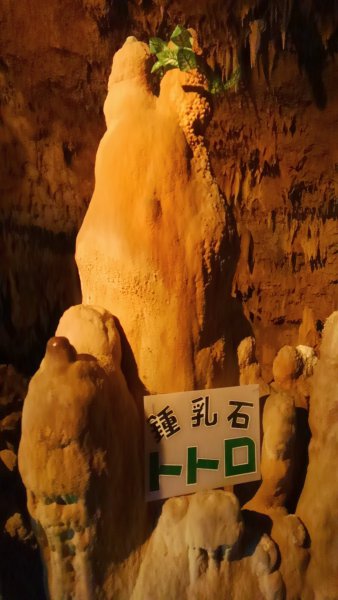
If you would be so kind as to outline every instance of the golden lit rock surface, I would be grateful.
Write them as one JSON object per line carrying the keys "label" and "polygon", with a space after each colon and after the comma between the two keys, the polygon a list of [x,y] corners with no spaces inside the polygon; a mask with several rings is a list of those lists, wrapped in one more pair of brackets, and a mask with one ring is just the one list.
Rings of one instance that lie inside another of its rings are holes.
{"label": "golden lit rock surface", "polygon": [[260,397],[270,393],[270,387],[263,381],[260,365],[257,360],[256,355],[256,343],[255,338],[250,336],[243,339],[237,349],[238,364],[240,373],[239,382],[240,385],[248,385],[258,383],[260,387]]}
{"label": "golden lit rock surface", "polygon": [[[37,526],[38,538],[48,570],[49,589],[53,599],[60,600],[66,595],[72,598],[138,600],[145,598],[223,599],[225,593],[236,600],[256,600],[314,598],[319,594],[334,598],[337,590],[336,562],[327,559],[335,536],[334,521],[328,531],[326,524],[335,517],[335,490],[331,483],[335,454],[334,386],[337,379],[336,312],[326,322],[319,362],[315,365],[310,406],[310,425],[313,436],[310,446],[309,466],[296,514],[289,513],[290,497],[296,485],[298,421],[292,386],[284,384],[293,380],[296,353],[288,348],[278,357],[274,372],[282,365],[284,390],[274,383],[263,410],[262,482],[256,494],[243,507],[232,493],[219,490],[203,491],[186,497],[172,498],[147,510],[143,497],[142,421],[121,369],[126,346],[121,344],[116,319],[104,308],[80,305],[69,309],[62,318],[56,336],[50,340],[41,367],[31,380],[24,408],[19,464],[28,495],[28,507]],[[241,365],[253,360],[253,342],[248,340],[240,348]],[[299,356],[314,359],[308,347],[300,347]],[[8,531],[15,531],[16,519],[8,523]],[[322,484],[318,488],[318,472]]]}
{"label": "golden lit rock surface", "polygon": [[[165,38],[178,22],[196,28],[199,45],[212,68],[218,68],[226,80],[241,62],[245,77],[238,90],[216,99],[205,137],[214,176],[229,208],[236,233],[228,285],[233,293],[231,322],[244,311],[250,325],[235,341],[233,353],[243,337],[255,334],[257,353],[265,379],[270,380],[273,357],[283,345],[307,344],[314,347],[313,336],[318,336],[324,320],[337,305],[337,271],[335,258],[337,205],[337,70],[335,65],[337,14],[332,3],[305,0],[272,2],[217,0],[158,0],[150,2],[87,0],[75,3],[51,0],[44,7],[36,0],[27,3],[4,0],[1,5],[0,67],[1,133],[3,156],[0,167],[1,191],[0,227],[1,275],[0,309],[5,318],[0,322],[0,361],[14,363],[34,371],[41,360],[47,339],[54,333],[60,315],[70,305],[81,301],[74,259],[75,240],[94,188],[94,167],[96,148],[105,128],[102,111],[112,56],[128,35],[145,41],[156,34]],[[313,312],[310,338],[297,340],[299,326],[305,309]]]}
{"label": "golden lit rock surface", "polygon": [[[248,553],[248,547],[251,531],[245,528],[238,501],[233,494],[218,490],[197,493],[191,496],[169,499],[164,503],[159,521],[146,550],[134,591],[131,598],[137,600],[144,598],[186,598],[193,600],[208,598],[223,599],[225,594],[237,600],[244,598],[254,598],[258,600],[267,600],[271,598],[283,598],[284,584],[277,566],[277,549],[270,536],[256,529],[251,549]],[[166,556],[166,569],[163,569],[162,556]]]}
{"label": "golden lit rock surface", "polygon": [[[25,405],[19,462],[48,575],[50,598],[104,599],[199,598],[337,600],[338,574],[335,560],[337,499],[333,473],[336,458],[335,405],[337,373],[337,313],[328,319],[320,348],[320,332],[325,318],[337,305],[337,126],[336,11],[305,2],[268,3],[265,15],[257,2],[177,1],[145,3],[87,0],[82,3],[14,4],[6,0],[1,38],[0,84],[4,149],[0,237],[0,353],[34,369],[41,345],[52,332],[63,309],[80,299],[73,255],[74,241],[92,192],[94,152],[104,126],[100,112],[112,52],[127,30],[143,40],[186,19],[196,28],[209,63],[219,67],[224,77],[231,76],[240,55],[253,67],[241,90],[211,104],[205,96],[205,80],[197,74],[167,73],[157,97],[147,75],[151,64],[147,45],[130,36],[115,60],[105,110],[107,128],[97,156],[95,193],[77,242],[85,304],[66,312],[29,389]],[[153,392],[237,382],[236,348],[241,383],[258,381],[265,394],[271,390],[263,414],[262,486],[242,510],[232,494],[218,491],[167,501],[151,532],[142,493],[142,432],[139,403],[143,384]],[[22,409],[6,411],[7,395],[1,398],[1,429],[7,447],[1,449],[1,475],[6,483],[16,474],[15,443]],[[31,539],[28,527],[14,505],[3,520],[5,536],[11,541]],[[309,406],[312,437],[308,471],[295,515],[296,507],[307,457],[306,413]],[[12,554],[5,552],[1,567],[7,570]]]}
{"label": "golden lit rock surface", "polygon": [[224,308],[229,262],[231,231],[224,200],[210,172],[203,136],[195,134],[195,129],[203,127],[208,104],[203,95],[206,85],[203,77],[174,70],[164,75],[158,99],[151,91],[149,85],[149,51],[146,45],[129,37],[114,58],[105,110],[107,130],[100,143],[96,160],[94,194],[77,238],[76,253],[84,303],[104,306],[119,319],[135,357],[141,381],[150,392],[170,392],[226,383],[226,367],[231,372],[232,355],[226,353],[226,341],[223,337]]}
{"label": "golden lit rock surface", "polygon": [[334,555],[334,550],[338,534],[337,530],[338,490],[336,477],[338,442],[338,422],[337,418],[338,386],[338,312],[334,312],[326,321],[323,333],[323,338],[320,350],[320,357],[314,371],[313,382],[313,392],[310,399],[309,422],[312,435],[309,447],[309,464],[303,490],[297,508],[297,513],[307,528],[311,542],[311,558],[307,574],[305,591],[303,596],[305,600],[316,598],[336,598],[338,593],[338,567]]}
{"label": "golden lit rock surface", "polygon": [[[55,600],[70,596],[80,600],[96,596],[109,568],[122,562],[142,542],[146,524],[142,477],[141,426],[135,402],[129,392],[120,369],[119,336],[115,329],[113,318],[99,309],[79,307],[80,318],[84,314],[82,336],[76,328],[77,312],[76,307],[71,309],[73,328],[67,328],[67,313],[60,325],[76,346],[76,351],[66,337],[56,336],[48,342],[45,357],[38,371],[31,381],[23,410],[22,433],[19,451],[20,472],[27,490],[29,512],[36,523],[38,539],[48,571],[48,584],[51,596]],[[101,328],[90,325],[94,321],[101,322]],[[99,348],[98,357],[89,353]],[[99,365],[108,364],[106,371]],[[106,345],[106,360],[102,359]]]}

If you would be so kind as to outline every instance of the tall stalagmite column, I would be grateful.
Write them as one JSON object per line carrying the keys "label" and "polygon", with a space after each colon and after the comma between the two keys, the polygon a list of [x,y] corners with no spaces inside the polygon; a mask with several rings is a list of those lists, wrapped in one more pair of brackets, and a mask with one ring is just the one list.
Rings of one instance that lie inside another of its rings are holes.
{"label": "tall stalagmite column", "polygon": [[102,139],[97,153],[95,174],[96,182],[94,194],[77,239],[76,260],[79,268],[84,303],[104,306],[119,319],[134,354],[142,382],[149,391],[164,392],[224,384],[229,376],[231,353],[223,336],[224,306],[228,287],[232,236],[225,203],[211,174],[202,134],[211,108],[205,96],[206,80],[197,72],[183,73],[175,69],[164,76],[158,98],[152,91],[149,83],[150,57],[148,45],[129,37],[121,50],[115,54],[105,108],[107,130]]}

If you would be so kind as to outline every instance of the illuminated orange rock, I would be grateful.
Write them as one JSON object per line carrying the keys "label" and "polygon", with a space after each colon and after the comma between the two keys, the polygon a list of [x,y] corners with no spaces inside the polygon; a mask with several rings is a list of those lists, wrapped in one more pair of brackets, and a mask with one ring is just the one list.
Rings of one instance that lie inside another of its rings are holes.
{"label": "illuminated orange rock", "polygon": [[58,336],[49,340],[45,357],[39,370],[31,380],[23,411],[22,434],[19,451],[19,468],[27,493],[29,511],[36,525],[37,535],[47,569],[49,593],[53,600],[59,600],[68,597],[84,600],[95,598],[107,575],[107,571],[115,564],[119,564],[141,544],[145,536],[146,519],[142,479],[141,426],[135,401],[130,394],[120,369],[121,353],[119,336],[115,327],[113,317],[103,310],[74,307],[71,311],[71,328],[66,313],[59,327],[76,343],[76,350],[65,337]]}
{"label": "illuminated orange rock", "polygon": [[[201,492],[192,496],[172,499],[164,503],[161,517],[151,533],[143,493],[143,457],[140,444],[142,426],[134,400],[129,392],[120,367],[122,358],[121,343],[114,319],[105,309],[80,305],[71,308],[62,317],[55,337],[49,341],[45,357],[39,370],[31,380],[24,408],[19,460],[21,474],[27,490],[29,511],[34,521],[43,558],[47,568],[49,593],[53,600],[60,600],[66,597],[84,600],[116,598],[120,600],[140,600],[144,598],[204,598],[211,594],[216,598],[221,598],[225,588],[238,600],[253,589],[258,600],[264,600],[281,593],[284,585],[276,563],[277,552],[273,541],[263,532],[256,532],[252,553],[248,557],[246,550],[250,534],[245,538],[244,525],[239,503],[233,494],[219,490]],[[239,586],[238,567],[247,575]],[[163,555],[167,562],[163,570]]]}
{"label": "illuminated orange rock", "polygon": [[[300,597],[304,584],[309,555],[306,545],[307,540],[306,531],[300,519],[295,514],[287,514],[292,504],[293,494],[297,495],[298,480],[302,481],[302,469],[306,460],[307,440],[303,430],[305,423],[300,420],[298,411],[303,409],[304,393],[309,393],[308,384],[316,358],[312,349],[304,346],[293,347],[285,345],[277,355],[273,364],[274,381],[271,385],[270,393],[265,402],[263,412],[263,438],[261,456],[261,472],[262,482],[256,494],[244,507],[253,514],[265,515],[270,524],[269,531],[272,538],[279,548],[281,559],[279,570],[284,586],[280,597],[284,598],[285,592],[293,598]],[[253,372],[248,369],[252,363],[252,344],[249,337],[241,343],[238,351],[241,373],[253,376]]]}
{"label": "illuminated orange rock", "polygon": [[310,402],[309,421],[312,437],[309,447],[309,463],[305,482],[296,512],[304,523],[308,531],[311,542],[311,558],[307,574],[306,587],[303,596],[305,600],[311,600],[315,598],[336,598],[338,593],[338,566],[335,554],[334,548],[338,538],[338,488],[336,475],[337,469],[338,445],[338,312],[334,312],[327,320],[325,324],[319,359],[314,371],[313,382],[313,391]]}
{"label": "illuminated orange rock", "polygon": [[260,397],[268,394],[270,390],[268,385],[263,381],[260,365],[257,360],[256,355],[256,345],[255,338],[250,336],[243,339],[237,349],[238,364],[240,373],[239,381],[240,385],[248,385],[258,383],[260,387]]}
{"label": "illuminated orange rock", "polygon": [[[256,600],[283,599],[285,586],[279,569],[277,548],[271,537],[257,528],[254,532],[245,526],[238,501],[232,493],[216,490],[200,492],[186,497],[168,499],[164,505],[156,528],[145,551],[144,556],[132,597],[133,600],[144,598],[187,598],[191,600],[203,600],[210,598],[221,600],[228,596],[236,600],[253,598]],[[167,557],[164,570],[163,566],[163,556]],[[248,549],[249,539],[252,544],[250,551]]]}
{"label": "illuminated orange rock", "polygon": [[108,127],[97,152],[95,172],[96,179],[95,190],[77,239],[76,258],[80,274],[84,303],[104,306],[118,318],[134,353],[141,380],[150,391],[167,392],[223,384],[226,379],[226,362],[230,371],[231,356],[226,357],[226,345],[221,324],[224,313],[230,233],[225,203],[211,174],[202,134],[210,108],[204,96],[206,84],[203,75],[172,70],[163,77],[159,98],[153,94],[148,81],[149,65],[149,49],[146,45],[129,37],[121,50],[115,54],[104,110]]}
{"label": "illuminated orange rock", "polygon": [[[205,79],[197,73],[168,72],[162,81],[159,96],[154,94],[149,83],[149,48],[131,37],[115,56],[105,108],[107,129],[97,153],[95,191],[77,241],[76,256],[81,278],[84,305],[74,307],[61,318],[56,337],[49,342],[45,358],[31,382],[24,409],[19,465],[48,573],[49,592],[52,598],[140,600],[146,598],[224,599],[224,593],[235,600],[301,598],[308,558],[305,529],[298,516],[287,513],[296,447],[296,408],[307,408],[308,384],[316,357],[306,346],[283,347],[274,364],[274,383],[264,411],[264,437],[262,455],[262,486],[242,513],[234,495],[222,491],[201,493],[186,499],[172,499],[164,504],[161,516],[150,533],[143,495],[142,425],[136,399],[131,390],[125,352],[129,341],[142,383],[151,391],[163,392],[226,384],[231,374],[230,337],[226,339],[223,306],[230,287],[227,275],[230,262],[232,231],[224,201],[213,178],[202,134],[211,108],[204,96]],[[324,532],[326,523],[335,518],[336,495],[332,499],[326,484],[321,487],[321,506],[313,502],[318,472],[325,474],[324,485],[330,480],[328,466],[334,463],[335,406],[328,397],[327,379],[336,380],[336,317],[332,317],[326,328],[321,359],[313,382],[318,386],[311,403],[310,422],[313,434],[308,475],[298,511],[317,547],[312,550],[305,592],[310,600],[316,595],[334,597],[337,571],[333,559],[325,564],[325,583],[318,582],[324,559],[329,553],[331,540]],[[254,356],[253,338],[247,338],[238,352],[241,382],[261,381],[260,367]],[[241,255],[251,263],[251,237],[242,238]],[[329,451],[322,452],[328,438],[332,442]],[[321,533],[316,531],[318,513]],[[319,418],[325,413],[324,428]]]}

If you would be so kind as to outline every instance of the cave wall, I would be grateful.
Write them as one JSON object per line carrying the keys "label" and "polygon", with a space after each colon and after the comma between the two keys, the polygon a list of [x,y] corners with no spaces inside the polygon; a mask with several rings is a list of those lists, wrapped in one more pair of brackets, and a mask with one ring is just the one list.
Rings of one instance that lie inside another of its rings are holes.
{"label": "cave wall", "polygon": [[312,309],[317,329],[337,304],[337,187],[338,179],[335,171],[338,155],[335,138],[338,122],[338,75],[335,63],[327,66],[323,85],[327,91],[326,108],[320,109],[313,100],[306,76],[300,76],[294,55],[281,55],[268,88],[262,73],[255,69],[252,75],[255,96],[233,97],[216,109],[210,128],[210,152],[218,183],[233,207],[242,247],[233,283],[233,295],[243,303],[244,311],[254,330],[263,367],[270,366],[279,345],[296,343],[305,307]]}
{"label": "cave wall", "polygon": [[39,362],[45,341],[54,332],[60,316],[65,308],[80,299],[80,290],[74,258],[75,237],[92,194],[94,161],[97,144],[103,129],[102,107],[109,65],[113,51],[112,41],[100,30],[100,22],[85,3],[61,2],[56,0],[46,5],[35,3],[15,5],[11,2],[2,3],[1,60],[1,145],[2,149],[1,174],[0,232],[1,239],[0,362],[17,362],[21,368],[35,368]]}
{"label": "cave wall", "polygon": [[112,57],[128,34],[147,41],[150,35],[168,36],[177,22],[196,28],[208,62],[227,78],[240,62],[243,79],[238,89],[215,101],[213,115],[206,134],[212,170],[234,217],[237,247],[232,276],[232,297],[228,318],[245,315],[257,339],[257,350],[265,374],[268,378],[273,357],[280,345],[296,342],[305,306],[313,311],[313,322],[316,329],[337,305],[337,268],[334,261],[337,250],[337,182],[338,156],[335,139],[338,117],[337,28],[337,11],[334,3],[287,2],[167,1],[79,0],[75,2],[53,0],[44,6],[37,2],[14,4],[7,0],[2,3],[0,46],[1,160],[0,233],[0,362],[12,362],[31,371],[37,366],[47,340],[64,309],[80,300],[80,290],[74,258],[75,236],[81,224],[93,190],[95,152],[104,128],[102,109]]}

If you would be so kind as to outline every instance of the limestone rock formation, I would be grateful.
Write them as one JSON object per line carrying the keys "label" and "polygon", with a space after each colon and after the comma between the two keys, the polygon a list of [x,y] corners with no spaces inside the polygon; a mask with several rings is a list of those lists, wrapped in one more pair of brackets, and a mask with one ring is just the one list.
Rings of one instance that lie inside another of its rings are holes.
{"label": "limestone rock formation", "polygon": [[258,383],[260,387],[260,395],[263,396],[269,394],[270,388],[263,380],[260,365],[257,360],[256,355],[256,343],[255,338],[250,336],[243,339],[237,349],[238,364],[240,373],[239,381],[240,385],[248,385]]}
{"label": "limestone rock formation", "polygon": [[[307,460],[307,449],[309,441],[309,434],[307,422],[307,414],[312,382],[313,371],[317,361],[317,356],[312,347],[300,345],[296,347],[283,346],[277,354],[272,367],[274,379],[269,386],[264,387],[269,392],[264,405],[262,422],[263,430],[263,437],[261,463],[262,484],[249,506],[260,506],[260,510],[270,511],[279,507],[290,506],[294,509],[294,502],[298,498],[304,479]],[[241,373],[241,383],[249,382],[249,378],[256,379],[260,373],[260,367],[252,358],[253,341],[247,337],[240,345],[238,349],[239,364]]]}
{"label": "limestone rock formation", "polygon": [[272,369],[274,378],[273,388],[277,389],[292,395],[296,406],[308,410],[308,406],[311,389],[311,380],[317,360],[317,356],[312,347],[301,345],[295,347],[289,346],[283,346],[278,353],[273,363]]}
{"label": "limestone rock formation", "polygon": [[302,320],[299,330],[298,343],[302,345],[308,346],[314,348],[314,349],[318,347],[320,343],[320,334],[316,326],[314,311],[308,307],[305,307],[303,311]]}
{"label": "limestone rock formation", "polygon": [[309,448],[309,463],[304,486],[297,508],[297,513],[307,528],[311,544],[311,559],[307,573],[306,586],[304,593],[304,600],[312,600],[318,598],[336,599],[338,592],[338,569],[334,554],[334,549],[338,539],[337,522],[338,490],[336,478],[338,433],[337,422],[338,362],[338,312],[334,312],[327,320],[324,328],[319,360],[315,368],[313,379],[313,391],[310,402],[309,423],[312,435]]}
{"label": "limestone rock formation", "polygon": [[136,360],[141,380],[149,391],[166,392],[223,383],[226,364],[231,362],[231,352],[227,358],[223,322],[229,264],[231,233],[224,201],[211,175],[202,135],[196,133],[204,129],[209,106],[204,96],[206,83],[202,75],[174,70],[164,75],[158,99],[152,92],[149,81],[149,51],[148,46],[129,37],[123,47],[115,54],[105,108],[107,130],[99,146],[96,162],[96,181],[94,194],[77,239],[76,258],[79,269],[84,303],[101,305],[112,311],[121,323]]}
{"label": "limestone rock formation", "polygon": [[294,454],[294,448],[296,432],[296,419],[295,406],[292,397],[285,394],[272,393],[265,403],[263,415],[263,439],[261,461],[262,484],[255,497],[249,504],[250,508],[270,509],[285,506],[288,493],[290,493],[292,485],[291,471],[293,466],[292,461]]}
{"label": "limestone rock formation", "polygon": [[82,317],[82,334],[77,327],[76,309],[71,309],[73,327],[68,331],[66,314],[60,326],[75,343],[78,353],[65,337],[58,336],[49,341],[45,357],[38,372],[31,381],[24,407],[19,455],[20,472],[27,490],[29,512],[32,516],[48,573],[48,584],[51,597],[56,600],[67,597],[83,600],[98,596],[109,568],[124,561],[141,543],[145,532],[146,521],[143,494],[141,447],[141,429],[137,407],[129,392],[120,370],[121,353],[119,337],[112,317],[104,310],[79,308]]}
{"label": "limestone rock formation", "polygon": [[[310,412],[311,439],[308,471],[296,514],[288,514],[287,504],[293,464],[295,460],[296,408],[290,385],[271,393],[266,402],[263,415],[262,484],[256,495],[242,510],[234,495],[220,490],[201,492],[193,496],[171,499],[163,504],[160,519],[151,526],[142,493],[143,469],[140,439],[142,424],[136,403],[129,391],[121,369],[122,358],[120,340],[114,319],[104,308],[80,306],[71,308],[61,320],[56,337],[50,341],[40,369],[31,381],[24,408],[22,437],[19,454],[20,469],[28,494],[28,505],[48,569],[50,594],[54,598],[110,598],[139,600],[145,596],[155,599],[185,597],[190,599],[223,598],[225,592],[235,599],[305,598],[337,598],[337,562],[330,558],[336,535],[335,522],[336,499],[332,476],[335,460],[335,387],[337,379],[337,312],[332,314],[325,326],[319,361],[314,367]],[[288,347],[277,356],[274,372],[280,385],[292,381],[295,371],[290,365],[300,365],[299,355]],[[7,521],[6,530],[10,536],[19,535],[25,537],[25,526],[17,514]],[[313,354],[303,347],[303,359],[313,360]],[[69,336],[76,349],[61,334]],[[166,555],[166,570],[161,559]]]}
{"label": "limestone rock formation", "polygon": [[[81,300],[73,257],[75,239],[90,200],[94,184],[95,150],[105,128],[102,110],[112,57],[128,34],[146,40],[155,35],[165,36],[179,23],[195,27],[203,53],[212,68],[218,69],[226,80],[241,62],[244,78],[238,91],[217,99],[205,136],[214,176],[229,206],[239,236],[234,247],[236,272],[233,281],[233,305],[244,311],[253,331],[264,379],[270,380],[273,357],[283,344],[295,345],[304,309],[313,310],[314,332],[300,343],[313,346],[312,334],[318,334],[325,319],[337,305],[335,253],[337,206],[336,147],[338,74],[335,63],[337,14],[334,2],[292,1],[267,2],[230,0],[218,1],[157,0],[153,2],[86,0],[73,3],[62,0],[50,0],[43,8],[38,0],[17,3],[1,1],[0,68],[1,133],[0,284],[0,362],[17,364],[33,373],[43,356],[45,345],[66,307]],[[255,67],[250,68],[250,49]]]}
{"label": "limestone rock formation", "polygon": [[[259,73],[259,65],[270,82],[272,73],[258,59],[265,26],[260,18],[251,21],[244,7],[241,16],[250,30],[249,43],[254,85],[260,89],[259,102],[242,111],[246,96],[216,106],[207,140],[204,129],[211,113],[203,75],[170,71],[163,79],[158,97],[149,78],[150,59],[148,47],[131,36],[115,57],[105,107],[106,129],[97,154],[95,191],[77,241],[77,256],[85,304],[71,309],[63,317],[39,370],[31,381],[24,409],[19,465],[28,495],[28,505],[47,569],[50,596],[54,599],[113,600],[232,598],[236,600],[323,599],[336,600],[338,575],[335,558],[337,501],[331,466],[335,464],[335,387],[337,379],[337,312],[327,321],[318,365],[315,351],[304,343],[318,346],[321,322],[334,305],[336,223],[334,110],[336,72],[328,65],[326,77],[333,80],[327,111],[319,113],[297,73],[297,91],[292,90],[283,61],[273,60],[278,76],[272,99],[267,99]],[[233,494],[219,490],[171,500],[148,511],[143,499],[141,387],[160,392],[221,385],[234,379],[236,367],[232,362],[244,329],[233,316],[242,317],[242,307],[256,334],[259,362],[255,357],[253,336],[244,340],[238,351],[241,382],[257,381],[264,387],[260,365],[267,381],[275,349],[285,343],[272,365],[274,380],[263,414],[262,486],[242,510]],[[7,318],[1,334],[6,342],[14,332],[29,330],[38,339],[37,314],[46,334],[48,314],[70,302],[76,283],[67,232],[67,259],[63,261],[63,236],[53,247],[51,263],[65,267],[66,281],[56,287],[56,303],[50,303],[54,288],[24,314],[17,299],[26,278],[12,278],[9,262],[1,261],[5,282],[0,291]],[[40,183],[39,170],[51,174],[62,157],[60,147],[42,153],[41,166],[28,175],[19,198],[16,228],[27,227],[25,218],[33,212],[38,228],[55,219],[52,230],[58,236],[66,220],[53,206],[25,204]],[[312,436],[309,467],[296,515],[287,513],[298,497],[297,457],[306,464],[306,443],[299,439],[299,411],[306,413],[309,405]],[[8,538],[31,538],[28,529],[16,511],[4,523]],[[11,148],[33,135],[30,129],[16,125],[7,145]],[[6,475],[16,470],[14,450],[6,446],[0,456]],[[87,1],[85,7],[103,30],[104,5]],[[222,65],[228,76],[238,57],[233,44]],[[77,162],[73,144],[63,142],[62,153],[65,163]],[[15,245],[5,239],[6,256],[15,262]],[[4,117],[7,124],[12,122],[14,102],[11,97]],[[63,193],[73,186],[71,174],[63,172]],[[7,218],[17,190],[8,190]],[[317,103],[324,109],[322,90],[313,89]],[[4,66],[5,94],[12,88]],[[77,203],[76,226],[84,208]],[[303,313],[303,322],[297,344],[296,333]],[[54,199],[65,195],[52,187]],[[295,110],[294,95],[302,99]],[[39,232],[47,247],[51,241]],[[160,0],[153,11],[164,9]],[[285,43],[286,21],[281,35]]]}
{"label": "limestone rock formation", "polygon": [[288,350],[286,363],[288,367],[283,370],[280,366],[285,366],[284,356],[285,352],[278,353],[273,365],[274,374],[281,373],[284,386],[279,387],[273,382],[271,390],[264,404],[262,424],[263,428],[263,436],[261,456],[261,472],[262,482],[257,492],[243,507],[249,511],[250,518],[255,522],[253,515],[266,515],[268,520],[265,526],[278,548],[281,559],[279,571],[283,582],[283,591],[281,597],[292,598],[300,598],[304,584],[306,570],[309,559],[309,554],[306,546],[307,540],[306,531],[301,521],[293,514],[289,514],[288,508],[293,505],[293,497],[299,493],[299,481],[302,481],[302,470],[306,464],[307,440],[304,436],[304,423],[299,420],[294,396],[290,391],[293,372],[289,365],[294,366],[295,353]]}
{"label": "limestone rock formation", "polygon": [[[106,310],[95,307],[78,306],[69,310],[61,320],[56,336],[48,344],[46,354],[39,370],[31,380],[23,414],[23,429],[19,455],[20,470],[28,492],[28,504],[48,572],[49,594],[53,598],[140,600],[144,598],[178,598],[199,599],[211,597],[222,599],[225,592],[236,600],[254,596],[256,600],[283,599],[286,584],[277,563],[277,548],[268,533],[259,527],[253,529],[247,517],[243,518],[238,500],[233,494],[219,490],[200,492],[191,496],[171,499],[164,503],[160,517],[151,530],[142,491],[143,469],[141,448],[139,442],[142,425],[120,369],[121,355],[120,342],[113,318]],[[68,334],[75,347],[61,333]]]}
{"label": "limestone rock formation", "polygon": [[[186,598],[193,600],[208,598],[219,600],[228,595],[237,600],[241,598],[254,598],[258,600],[280,599],[284,598],[284,584],[277,565],[277,549],[270,536],[265,533],[256,531],[256,536],[252,537],[252,531],[246,531],[238,501],[233,494],[219,490],[199,492],[191,496],[169,499],[163,506],[162,513],[145,554],[132,598],[136,600],[146,597],[157,599],[168,598]],[[160,563],[163,555],[167,557],[166,568]]]}

